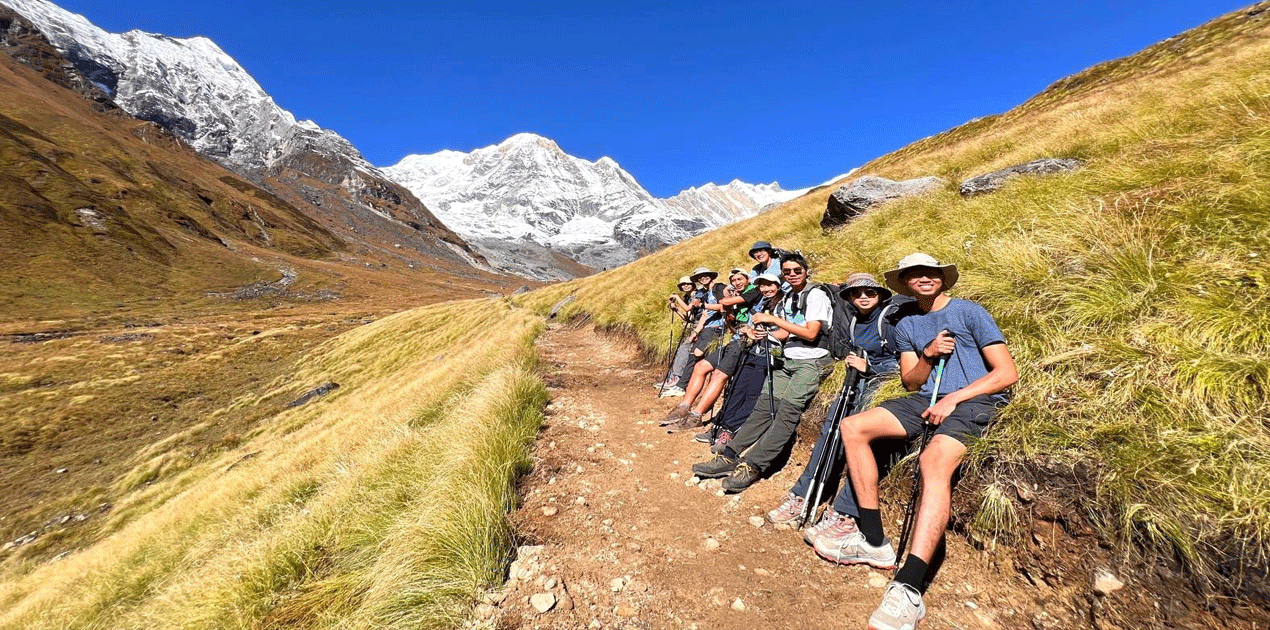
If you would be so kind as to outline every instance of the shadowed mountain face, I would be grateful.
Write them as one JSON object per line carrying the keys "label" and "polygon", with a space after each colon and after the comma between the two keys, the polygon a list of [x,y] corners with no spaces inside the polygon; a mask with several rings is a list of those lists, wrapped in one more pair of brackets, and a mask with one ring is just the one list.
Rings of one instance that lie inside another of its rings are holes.
{"label": "shadowed mountain face", "polygon": [[203,158],[165,128],[128,115],[22,17],[0,5],[0,73],[0,254],[6,262],[0,276],[0,302],[11,316],[89,311],[119,302],[176,297],[186,299],[277,278],[280,268],[299,271],[303,283],[327,287],[347,286],[348,262],[356,272],[426,275],[424,282],[441,283],[434,271],[469,277],[482,275],[469,265],[463,242],[429,216],[411,213],[411,195],[392,182],[346,175],[348,163],[310,153],[295,153],[259,175],[268,184],[291,178],[288,186],[275,185],[276,194]]}
{"label": "shadowed mountain face", "polygon": [[349,241],[389,255],[404,250],[446,260],[447,264],[484,267],[484,260],[442,223],[409,191],[387,179],[344,138],[309,121],[298,121],[275,103],[259,84],[215,43],[203,37],[180,39],[136,31],[120,34],[106,33],[83,18],[43,0],[7,0],[17,13],[31,21],[90,84],[129,113],[162,127],[207,157],[270,191],[278,198],[302,208],[327,229]]}

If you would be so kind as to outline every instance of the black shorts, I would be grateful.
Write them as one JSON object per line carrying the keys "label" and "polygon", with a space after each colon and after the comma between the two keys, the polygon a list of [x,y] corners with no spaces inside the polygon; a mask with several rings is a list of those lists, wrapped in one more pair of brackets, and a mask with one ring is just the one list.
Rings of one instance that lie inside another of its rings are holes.
{"label": "black shorts", "polygon": [[719,347],[717,343],[723,327],[719,327],[710,327],[703,329],[693,344],[693,348],[694,352],[698,352],[702,355],[708,354]]}
{"label": "black shorts", "polygon": [[[982,437],[1004,403],[999,402],[986,395],[980,395],[958,404],[951,415],[943,420],[933,431],[933,435],[947,435],[967,445],[971,440]],[[926,394],[914,393],[907,396],[882,402],[877,406],[887,410],[897,418],[910,438],[920,434],[923,430],[923,420],[920,415],[930,406],[930,399]]]}
{"label": "black shorts", "polygon": [[734,339],[727,344],[711,353],[706,359],[714,368],[729,376],[735,375],[748,350],[740,339]]}

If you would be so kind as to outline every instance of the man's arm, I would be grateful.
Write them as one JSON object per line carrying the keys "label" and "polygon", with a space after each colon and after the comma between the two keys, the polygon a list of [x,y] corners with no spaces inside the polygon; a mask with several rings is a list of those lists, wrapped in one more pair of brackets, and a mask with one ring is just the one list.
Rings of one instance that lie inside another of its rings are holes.
{"label": "man's arm", "polygon": [[951,413],[959,403],[977,396],[1000,393],[1018,381],[1017,369],[1006,343],[997,343],[982,348],[981,350],[990,369],[988,373],[965,387],[950,393],[922,414],[931,424],[938,424]]}
{"label": "man's arm", "polygon": [[809,321],[804,325],[800,325],[770,314],[761,313],[753,316],[752,319],[755,323],[769,323],[777,326],[788,335],[794,335],[806,340],[811,341],[815,340],[821,329],[822,322],[818,320]]}

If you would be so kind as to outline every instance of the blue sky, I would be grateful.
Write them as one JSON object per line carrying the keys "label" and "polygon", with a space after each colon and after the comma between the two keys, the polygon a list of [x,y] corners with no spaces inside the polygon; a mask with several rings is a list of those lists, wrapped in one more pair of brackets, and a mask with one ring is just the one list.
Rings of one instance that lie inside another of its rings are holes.
{"label": "blue sky", "polygon": [[344,135],[375,165],[390,165],[408,154],[450,149],[468,151],[525,131],[551,137],[567,152],[590,160],[610,155],[658,197],[710,181],[780,182],[787,189],[817,184],[883,154],[976,117],[1006,111],[1061,78],[1099,62],[1123,56],[1242,6],[1245,2],[1179,0],[1079,2],[983,1],[975,2],[647,2],[400,2],[63,0],[59,4],[113,33],[136,29],[179,37],[208,36],[239,61],[284,108]]}

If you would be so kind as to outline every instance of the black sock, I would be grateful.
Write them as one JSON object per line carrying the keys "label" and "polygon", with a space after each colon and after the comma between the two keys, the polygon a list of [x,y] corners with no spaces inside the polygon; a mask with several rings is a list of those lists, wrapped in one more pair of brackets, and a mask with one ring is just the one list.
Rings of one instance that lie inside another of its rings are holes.
{"label": "black sock", "polygon": [[915,555],[909,554],[904,564],[895,577],[895,581],[909,586],[920,593],[924,593],[924,589],[922,585],[928,569],[928,563],[922,560]]}
{"label": "black sock", "polygon": [[881,517],[880,509],[871,509],[859,508],[860,516],[858,522],[858,527],[868,543],[874,547],[882,545],[885,539]]}
{"label": "black sock", "polygon": [[725,446],[725,447],[721,453],[721,455],[729,459],[735,460],[739,457],[737,453],[730,447]]}

